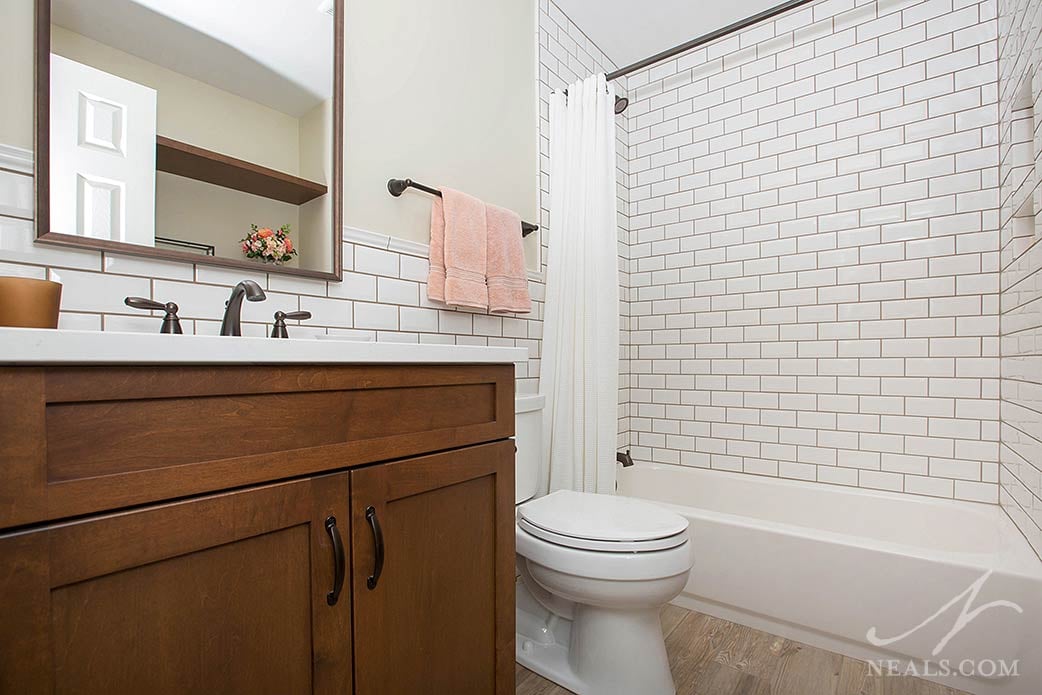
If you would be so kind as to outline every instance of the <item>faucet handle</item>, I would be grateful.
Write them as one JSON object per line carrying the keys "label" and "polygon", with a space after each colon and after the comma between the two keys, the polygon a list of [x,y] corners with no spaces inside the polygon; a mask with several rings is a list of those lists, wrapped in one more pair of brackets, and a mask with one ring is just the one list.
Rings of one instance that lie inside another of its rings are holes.
{"label": "faucet handle", "polygon": [[183,333],[177,313],[179,309],[177,303],[169,302],[165,303],[141,297],[126,297],[124,301],[126,305],[136,309],[164,311],[165,313],[160,331],[163,334],[183,334]]}
{"label": "faucet handle", "polygon": [[276,311],[274,315],[274,321],[271,338],[289,338],[286,324],[286,320],[292,320],[297,321],[310,319],[313,315],[308,311],[297,311],[288,313],[280,311]]}
{"label": "faucet handle", "polygon": [[126,297],[124,303],[128,306],[139,309],[150,310],[165,310],[166,306],[164,303],[141,297]]}

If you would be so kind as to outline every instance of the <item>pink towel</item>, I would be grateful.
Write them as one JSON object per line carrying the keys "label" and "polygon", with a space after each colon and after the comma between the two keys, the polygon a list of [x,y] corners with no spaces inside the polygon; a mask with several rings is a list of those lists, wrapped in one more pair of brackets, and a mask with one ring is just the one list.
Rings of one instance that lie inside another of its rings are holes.
{"label": "pink towel", "polygon": [[488,289],[486,285],[486,210],[483,202],[461,192],[441,187],[442,196],[434,199],[431,218],[430,263],[428,282],[428,298],[452,305],[484,309],[488,307]]}
{"label": "pink towel", "polygon": [[488,304],[491,314],[531,312],[531,300],[528,287],[521,231],[521,221],[519,215],[511,210],[488,204],[486,208],[487,236],[487,272]]}

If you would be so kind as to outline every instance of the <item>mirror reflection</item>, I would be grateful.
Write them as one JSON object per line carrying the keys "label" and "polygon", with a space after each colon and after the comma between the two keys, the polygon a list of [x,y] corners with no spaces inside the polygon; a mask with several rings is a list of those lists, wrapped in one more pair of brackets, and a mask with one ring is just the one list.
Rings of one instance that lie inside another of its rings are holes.
{"label": "mirror reflection", "polygon": [[333,0],[228,0],[209,2],[190,0],[53,0],[51,9],[50,154],[51,232],[285,267],[330,271],[333,264],[333,195],[334,33]]}

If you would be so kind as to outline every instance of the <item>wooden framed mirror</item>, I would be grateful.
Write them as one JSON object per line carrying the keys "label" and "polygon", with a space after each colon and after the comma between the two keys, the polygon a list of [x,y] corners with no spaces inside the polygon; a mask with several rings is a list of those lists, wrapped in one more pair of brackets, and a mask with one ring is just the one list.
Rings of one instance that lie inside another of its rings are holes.
{"label": "wooden framed mirror", "polygon": [[334,280],[342,278],[343,0],[240,0],[215,4],[179,0],[36,0],[35,19],[35,169],[36,241],[169,260]]}

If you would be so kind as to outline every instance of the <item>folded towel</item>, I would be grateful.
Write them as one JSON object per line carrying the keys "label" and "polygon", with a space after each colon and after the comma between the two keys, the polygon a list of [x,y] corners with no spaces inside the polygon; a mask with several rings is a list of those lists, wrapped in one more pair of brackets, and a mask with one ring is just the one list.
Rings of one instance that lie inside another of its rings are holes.
{"label": "folded towel", "polygon": [[446,274],[444,249],[445,225],[443,201],[441,197],[435,197],[431,209],[430,241],[429,246],[429,269],[427,287],[428,299],[444,303],[445,284]]}
{"label": "folded towel", "polygon": [[428,298],[452,305],[479,308],[488,308],[488,290],[486,284],[486,210],[483,202],[461,192],[441,187],[442,196],[434,199],[431,218],[430,267],[428,279]]}
{"label": "folded towel", "polygon": [[531,300],[528,287],[521,231],[521,221],[519,215],[511,210],[488,204],[486,208],[487,236],[487,271],[488,305],[492,314],[511,313],[527,313],[531,311]]}

